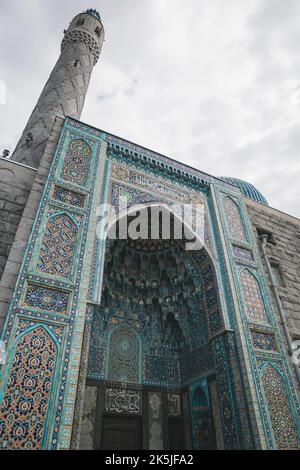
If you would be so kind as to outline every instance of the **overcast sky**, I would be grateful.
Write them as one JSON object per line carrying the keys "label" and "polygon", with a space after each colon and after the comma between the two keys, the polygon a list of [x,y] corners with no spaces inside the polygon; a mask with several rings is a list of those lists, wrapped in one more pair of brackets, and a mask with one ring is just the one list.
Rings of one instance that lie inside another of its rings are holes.
{"label": "overcast sky", "polygon": [[76,14],[90,7],[98,8],[107,34],[100,60],[95,68],[82,117],[83,121],[217,176],[234,176],[251,182],[266,196],[272,206],[300,218],[300,158],[300,0],[29,0],[1,0],[0,57],[0,79],[6,83],[7,103],[0,106],[0,152],[5,148],[13,149],[59,54],[63,31]]}

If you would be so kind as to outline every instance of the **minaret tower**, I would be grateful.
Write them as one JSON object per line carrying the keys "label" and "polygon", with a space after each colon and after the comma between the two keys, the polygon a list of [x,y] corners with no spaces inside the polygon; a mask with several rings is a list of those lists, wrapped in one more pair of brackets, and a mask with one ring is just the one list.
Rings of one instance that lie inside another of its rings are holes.
{"label": "minaret tower", "polygon": [[34,167],[38,167],[56,116],[69,116],[80,120],[93,68],[99,59],[104,39],[104,30],[99,13],[95,10],[90,9],[74,18],[64,36],[61,47],[61,54],[31,115],[20,140],[12,156],[12,160]]}

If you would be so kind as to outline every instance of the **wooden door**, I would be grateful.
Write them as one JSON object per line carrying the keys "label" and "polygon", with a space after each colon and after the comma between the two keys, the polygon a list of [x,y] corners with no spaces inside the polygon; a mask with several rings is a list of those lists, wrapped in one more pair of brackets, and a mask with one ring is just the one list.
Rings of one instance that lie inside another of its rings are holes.
{"label": "wooden door", "polygon": [[185,450],[186,448],[185,435],[184,427],[184,423],[182,418],[169,418],[168,421],[168,439],[169,443],[168,450]]}
{"label": "wooden door", "polygon": [[140,418],[135,418],[124,416],[104,416],[103,422],[102,445],[102,450],[142,450],[142,422]]}

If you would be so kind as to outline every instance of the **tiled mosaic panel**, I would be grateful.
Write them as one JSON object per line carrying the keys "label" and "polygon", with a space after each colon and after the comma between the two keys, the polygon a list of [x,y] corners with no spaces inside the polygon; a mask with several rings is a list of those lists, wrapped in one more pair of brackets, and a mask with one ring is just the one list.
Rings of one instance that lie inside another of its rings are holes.
{"label": "tiled mosaic panel", "polygon": [[247,249],[243,248],[233,245],[233,252],[234,256],[245,261],[253,261],[253,256],[252,251],[251,251]]}
{"label": "tiled mosaic panel", "polygon": [[91,153],[91,149],[85,141],[81,139],[77,139],[70,142],[67,150],[61,174],[61,178],[67,181],[83,186],[86,184],[89,170]]}
{"label": "tiled mosaic panel", "polygon": [[108,367],[108,379],[112,381],[130,383],[140,383],[140,347],[138,338],[134,331],[127,327],[121,327],[115,329],[112,333],[109,346]]}
{"label": "tiled mosaic panel", "polygon": [[190,406],[191,410],[192,432],[193,449],[198,450],[208,450],[214,448],[214,433],[213,428],[212,415],[209,403],[207,381],[203,379],[199,381],[199,383],[195,384],[190,387]]}
{"label": "tiled mosaic panel", "polygon": [[[111,191],[111,202],[117,213],[127,206],[129,208],[135,205],[142,204],[159,203],[157,202],[173,204],[173,209],[175,214],[182,218],[182,205],[178,203],[176,205],[161,195],[151,194],[142,191],[134,187],[129,186],[125,184],[121,184],[113,181]],[[209,230],[209,224],[206,212],[202,220],[199,220],[199,216],[197,221],[198,225],[197,234],[203,238],[204,245],[209,248],[211,245]],[[195,214],[193,214],[192,221],[195,224]],[[201,221],[201,228],[199,225]],[[191,227],[192,223],[190,223]]]}
{"label": "tiled mosaic panel", "polygon": [[57,200],[57,201],[77,207],[82,208],[84,208],[85,204],[85,195],[61,187],[55,186],[53,193],[53,199]]}
{"label": "tiled mosaic panel", "polygon": [[268,404],[270,418],[275,439],[279,450],[290,449],[299,449],[299,443],[296,428],[288,401],[284,384],[280,375],[274,367],[269,364],[264,369],[262,378],[264,389]]}
{"label": "tiled mosaic panel", "polygon": [[78,233],[76,225],[68,215],[64,214],[59,214],[61,215],[53,216],[48,220],[44,236],[37,263],[37,271],[68,278],[71,274],[72,262],[75,251],[76,242]]}
{"label": "tiled mosaic panel", "polygon": [[231,238],[240,241],[246,241],[246,237],[244,227],[242,221],[240,212],[238,207],[234,200],[230,197],[226,196],[223,200],[224,209],[227,221],[229,231]]}
{"label": "tiled mosaic panel", "polygon": [[[239,372],[237,368],[237,361],[235,360],[237,356],[237,352],[234,334],[228,331],[225,335],[220,335],[211,343],[213,351],[212,351],[214,360],[218,394],[218,398],[222,415],[222,420],[225,449],[237,449],[241,448],[240,441],[242,431],[240,428],[237,413],[237,404],[238,402],[235,396],[234,385],[237,380]],[[233,371],[229,358],[233,358],[235,363],[235,370]],[[248,427],[249,425],[246,421],[243,426]],[[235,378],[233,374],[237,374]]]}
{"label": "tiled mosaic panel", "polygon": [[56,365],[56,348],[53,341],[43,328],[37,328],[21,337],[16,346],[12,363],[1,405],[0,418],[0,448],[30,450],[41,449],[49,403],[53,377]]}
{"label": "tiled mosaic panel", "polygon": [[262,296],[259,284],[256,278],[249,270],[246,269],[242,271],[240,276],[242,285],[243,286],[245,306],[246,308],[246,313],[248,320],[256,322],[266,322],[267,320],[266,312],[264,304],[262,298]]}
{"label": "tiled mosaic panel", "polygon": [[223,450],[224,448],[224,443],[222,425],[220,407],[220,403],[218,397],[216,380],[211,380],[209,383],[209,388],[210,400],[212,411],[214,422],[214,423],[216,446],[218,450]]}
{"label": "tiled mosaic panel", "polygon": [[274,334],[261,332],[252,330],[251,335],[254,347],[260,349],[270,351],[277,351],[276,341],[275,338]]}
{"label": "tiled mosaic panel", "polygon": [[96,386],[86,385],[84,393],[84,405],[82,413],[82,418],[80,431],[80,435],[79,450],[90,450],[94,448],[94,441],[96,425],[96,416],[98,392],[98,387]]}
{"label": "tiled mosaic panel", "polygon": [[27,289],[24,301],[24,306],[35,308],[43,310],[50,311],[61,314],[66,314],[67,312],[69,300],[69,295],[67,292],[50,289],[43,287],[35,285],[29,285]]}
{"label": "tiled mosaic panel", "polygon": [[234,387],[231,391],[232,400],[235,408],[236,417],[239,421],[237,435],[239,441],[238,448],[247,449],[252,450],[255,446],[250,422],[251,418],[248,406],[238,406],[242,403],[247,404],[247,399],[244,386],[243,387],[242,369],[240,365],[238,350],[236,342],[235,335],[231,333],[228,336],[228,340],[227,359],[225,359],[226,364],[224,364],[231,376],[230,381]]}

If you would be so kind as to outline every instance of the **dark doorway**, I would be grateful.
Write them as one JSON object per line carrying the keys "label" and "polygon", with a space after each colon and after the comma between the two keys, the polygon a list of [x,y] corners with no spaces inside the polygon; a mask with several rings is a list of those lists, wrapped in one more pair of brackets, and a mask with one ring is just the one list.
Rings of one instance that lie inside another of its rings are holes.
{"label": "dark doorway", "polygon": [[169,443],[168,450],[185,450],[186,448],[185,434],[184,425],[183,419],[179,418],[169,418],[168,421],[168,435]]}
{"label": "dark doorway", "polygon": [[141,419],[124,416],[120,417],[108,416],[104,416],[103,425],[103,437],[102,450],[142,450],[142,423]]}

